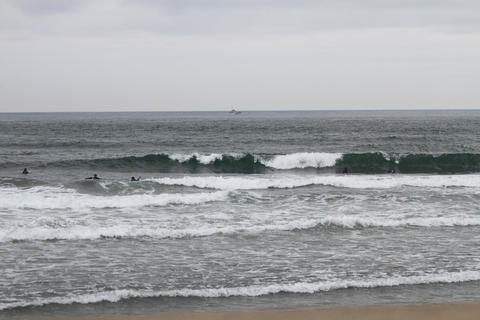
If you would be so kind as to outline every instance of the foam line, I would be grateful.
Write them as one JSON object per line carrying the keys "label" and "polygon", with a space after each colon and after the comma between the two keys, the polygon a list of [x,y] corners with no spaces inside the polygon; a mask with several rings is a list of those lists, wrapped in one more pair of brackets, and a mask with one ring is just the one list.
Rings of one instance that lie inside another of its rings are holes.
{"label": "foam line", "polygon": [[361,189],[385,189],[405,186],[438,188],[443,187],[480,187],[480,175],[476,174],[462,175],[350,175],[275,175],[227,176],[187,176],[179,178],[168,177],[147,179],[166,185],[178,185],[202,188],[206,188],[226,190],[242,190],[257,189],[280,188],[291,188],[302,187],[312,185],[323,185],[348,188]]}
{"label": "foam line", "polygon": [[27,301],[23,301],[0,304],[0,310],[22,307],[40,306],[51,304],[67,304],[78,303],[83,304],[96,303],[104,301],[109,302],[117,302],[121,300],[132,298],[161,297],[197,297],[212,298],[238,296],[245,296],[252,297],[280,293],[312,293],[339,289],[352,288],[363,288],[390,287],[404,285],[411,285],[441,283],[454,283],[480,280],[480,271],[476,270],[466,270],[468,271],[449,272],[403,276],[399,275],[387,278],[354,279],[344,280],[340,279],[315,282],[311,283],[307,282],[283,283],[237,287],[193,289],[181,289],[160,291],[150,290],[131,290],[123,289],[90,293],[85,294],[46,298]]}
{"label": "foam line", "polygon": [[213,192],[182,194],[160,194],[156,195],[148,194],[127,195],[105,196],[97,196],[78,193],[71,189],[58,188],[54,187],[35,187],[28,189],[6,188],[0,188],[0,209],[63,209],[67,208],[74,209],[105,208],[130,208],[150,206],[163,206],[171,204],[196,204],[213,201],[224,200],[228,194],[227,192]]}
{"label": "foam line", "polygon": [[17,226],[5,227],[0,230],[0,242],[15,241],[73,240],[94,240],[104,238],[125,238],[148,237],[160,239],[167,238],[201,237],[219,234],[236,234],[240,233],[257,234],[266,232],[283,231],[308,230],[314,228],[335,226],[336,227],[358,229],[376,227],[406,227],[411,226],[428,228],[433,227],[480,226],[480,216],[466,216],[462,215],[443,217],[389,218],[383,218],[368,216],[333,215],[317,219],[294,219],[290,221],[283,221],[260,225],[258,221],[250,221],[241,225],[232,225],[218,224],[213,226],[199,224],[194,228],[179,228],[172,226],[168,226],[168,222],[162,223],[162,227],[154,226],[136,225],[131,223],[125,224],[117,223],[113,225],[104,226],[91,224],[87,225],[79,224],[59,218],[46,221],[41,219],[33,225],[27,226]]}

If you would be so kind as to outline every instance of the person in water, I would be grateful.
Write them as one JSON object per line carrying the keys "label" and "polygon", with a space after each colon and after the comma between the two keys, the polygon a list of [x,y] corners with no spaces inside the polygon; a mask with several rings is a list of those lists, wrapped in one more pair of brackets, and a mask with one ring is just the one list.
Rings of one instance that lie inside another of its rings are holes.
{"label": "person in water", "polygon": [[386,173],[394,174],[395,172],[395,170],[394,169],[390,169],[386,171],[388,172]]}
{"label": "person in water", "polygon": [[131,178],[131,181],[140,181],[141,177],[140,175],[138,178],[135,178],[133,175]]}
{"label": "person in water", "polygon": [[348,168],[346,166],[343,170],[343,174],[348,174],[349,172]]}
{"label": "person in water", "polygon": [[100,179],[96,173],[92,176],[85,179],[91,179],[96,180]]}
{"label": "person in water", "polygon": [[24,168],[22,174],[29,174],[30,172],[26,169],[28,168]]}

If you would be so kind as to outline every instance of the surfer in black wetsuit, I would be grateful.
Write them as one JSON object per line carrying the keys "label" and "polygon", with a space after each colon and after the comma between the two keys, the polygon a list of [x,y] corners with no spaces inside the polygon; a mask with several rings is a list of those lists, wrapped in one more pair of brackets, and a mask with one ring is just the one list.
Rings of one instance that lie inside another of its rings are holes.
{"label": "surfer in black wetsuit", "polygon": [[96,173],[91,177],[89,177],[85,179],[96,180],[101,179],[101,177],[100,179]]}
{"label": "surfer in black wetsuit", "polygon": [[26,169],[28,168],[24,168],[22,174],[29,174],[30,172]]}
{"label": "surfer in black wetsuit", "polygon": [[132,176],[130,181],[139,181],[133,176]]}
{"label": "surfer in black wetsuit", "polygon": [[348,168],[346,166],[343,170],[343,174],[348,174],[349,172]]}

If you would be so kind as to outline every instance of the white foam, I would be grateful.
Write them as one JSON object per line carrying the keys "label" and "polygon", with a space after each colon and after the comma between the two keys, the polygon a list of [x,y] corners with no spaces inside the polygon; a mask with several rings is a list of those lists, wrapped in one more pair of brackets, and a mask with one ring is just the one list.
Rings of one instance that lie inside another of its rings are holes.
{"label": "white foam", "polygon": [[408,218],[400,217],[393,217],[389,218],[370,216],[353,216],[341,215],[339,216],[329,216],[322,219],[317,225],[326,225],[324,226],[332,225],[349,228],[364,227],[402,227],[406,226],[427,227],[442,227],[465,226],[476,226],[480,225],[480,216],[474,216],[458,215],[438,217],[413,217]]}
{"label": "white foam", "polygon": [[[195,156],[200,163],[206,165],[211,163],[218,159],[222,159],[223,155],[218,153],[206,154],[193,153],[191,154],[172,154],[168,156],[173,160],[176,160],[182,162],[184,162],[190,159],[194,156]],[[233,156],[238,156],[235,154],[230,154]]]}
{"label": "white foam", "polygon": [[476,174],[462,175],[354,175],[285,175],[275,174],[273,175],[228,176],[186,176],[179,178],[174,178],[168,177],[147,179],[166,185],[179,185],[195,187],[228,190],[241,190],[256,189],[279,188],[292,188],[313,185],[327,185],[336,187],[340,187],[360,189],[382,189],[395,188],[404,186],[441,188],[442,187],[480,187],[480,175]]}
{"label": "white foam", "polygon": [[[288,169],[314,167],[315,168],[326,167],[330,167],[334,166],[336,161],[342,157],[342,153],[331,153],[309,152],[304,152],[302,153],[295,153],[283,155],[277,155],[270,159],[266,160],[257,156],[256,159],[267,166],[276,169]],[[200,163],[206,165],[211,163],[218,159],[222,159],[224,154],[219,153],[205,154],[196,153],[186,154],[181,154],[178,153],[169,155],[170,158],[181,162],[185,162],[195,156]],[[241,157],[241,154],[233,153],[226,155],[237,157]]]}
{"label": "white foam", "polygon": [[0,209],[63,209],[67,208],[74,209],[101,208],[130,208],[150,206],[163,206],[171,204],[197,204],[206,202],[222,200],[226,198],[227,192],[215,192],[180,194],[160,194],[156,195],[150,194],[125,195],[107,196],[97,196],[78,193],[71,189],[58,188],[52,187],[35,187],[30,189],[7,188],[0,188]]}
{"label": "white foam", "polygon": [[141,237],[164,238],[182,238],[192,236],[206,236],[222,232],[222,228],[195,228],[173,229],[151,226],[145,226],[118,224],[111,226],[79,225],[75,224],[63,226],[62,225],[44,226],[26,226],[5,228],[0,231],[0,242],[24,240],[87,240],[92,240],[107,237],[112,238],[117,237]]}
{"label": "white foam", "polygon": [[305,152],[303,153],[296,153],[283,155],[279,155],[275,156],[270,160],[262,161],[263,164],[269,167],[277,169],[285,169],[304,168],[311,167],[316,168],[327,167],[331,167],[335,165],[336,161],[342,157],[342,153],[315,153]]}
{"label": "white foam", "polygon": [[119,221],[114,225],[103,226],[94,224],[94,221],[87,225],[78,222],[56,217],[47,219],[38,219],[28,225],[5,227],[0,230],[0,242],[33,240],[41,241],[46,240],[92,240],[107,237],[112,238],[117,237],[136,237],[169,238],[199,237],[220,234],[248,233],[253,234],[269,231],[284,231],[298,229],[306,229],[314,227],[320,222],[317,220],[297,220],[288,222],[282,221],[272,224],[258,225],[258,221],[248,221],[238,225],[218,223],[214,225],[209,223],[207,224],[196,221],[194,227],[180,227],[168,221],[164,221],[149,225],[140,225],[134,221],[128,221],[128,223],[123,223]]}
{"label": "white foam", "polygon": [[196,226],[180,226],[168,220],[163,220],[150,225],[139,224],[137,220],[117,221],[109,225],[97,225],[93,219],[87,224],[82,220],[76,221],[58,217],[51,217],[47,219],[38,219],[28,225],[18,225],[1,228],[0,233],[0,242],[19,240],[26,241],[63,240],[93,240],[103,238],[133,237],[168,238],[202,237],[218,234],[236,234],[241,233],[256,234],[275,231],[281,231],[304,230],[322,226],[335,226],[343,228],[396,227],[404,227],[408,226],[427,227],[480,226],[480,216],[457,215],[438,217],[431,216],[423,217],[380,217],[373,215],[330,215],[315,219],[293,216],[288,221],[274,213],[267,216],[250,220],[237,224],[229,220],[225,222],[219,221],[214,224],[201,222],[192,218],[192,222]]}
{"label": "white foam", "polygon": [[315,282],[306,282],[284,283],[265,285],[255,285],[240,287],[212,288],[194,289],[182,289],[158,291],[152,290],[131,290],[123,289],[90,293],[78,295],[71,295],[62,297],[40,298],[35,300],[6,303],[0,304],[0,310],[29,306],[38,306],[50,304],[68,304],[77,303],[84,304],[95,303],[104,301],[113,302],[131,298],[160,297],[203,297],[210,298],[240,296],[247,296],[252,297],[280,293],[312,293],[331,290],[349,288],[368,288],[440,283],[454,283],[480,280],[480,271],[476,270],[466,270],[468,271],[446,272],[433,274],[399,275],[387,278],[383,277],[375,277],[364,279],[338,279]]}
{"label": "white foam", "polygon": [[311,179],[300,179],[297,177],[281,176],[283,177],[269,177],[261,175],[253,175],[248,177],[242,176],[187,176],[179,178],[172,178],[168,177],[147,179],[166,185],[179,185],[203,188],[230,190],[266,189],[269,188],[291,188],[311,184]]}

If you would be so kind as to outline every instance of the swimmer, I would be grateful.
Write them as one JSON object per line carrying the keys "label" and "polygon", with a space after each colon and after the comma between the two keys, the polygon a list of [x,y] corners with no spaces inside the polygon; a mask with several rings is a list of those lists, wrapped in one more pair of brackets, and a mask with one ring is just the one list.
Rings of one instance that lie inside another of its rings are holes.
{"label": "swimmer", "polygon": [[86,179],[88,179],[93,180],[91,179],[96,180],[101,179],[101,177],[100,179],[96,173],[91,177],[87,177]]}
{"label": "swimmer", "polygon": [[30,172],[26,169],[28,168],[24,168],[22,174],[29,174]]}

